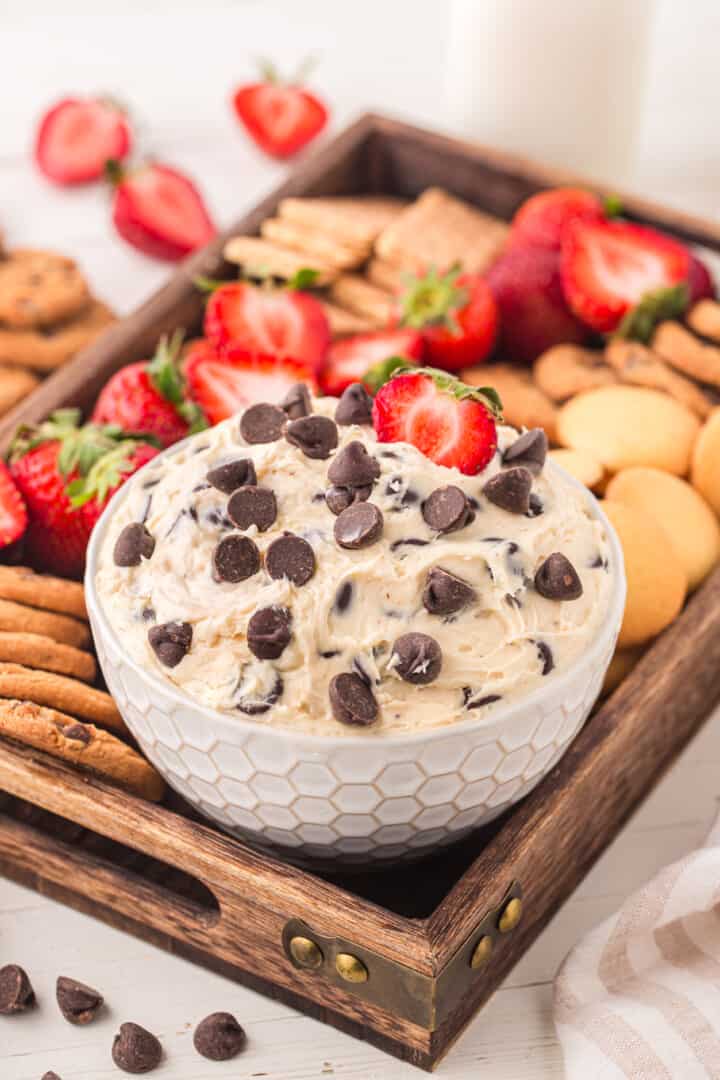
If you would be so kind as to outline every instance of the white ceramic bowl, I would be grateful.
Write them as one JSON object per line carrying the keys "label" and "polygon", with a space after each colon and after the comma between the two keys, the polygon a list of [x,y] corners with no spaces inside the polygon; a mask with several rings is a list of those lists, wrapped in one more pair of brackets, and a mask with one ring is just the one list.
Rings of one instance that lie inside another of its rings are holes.
{"label": "white ceramic bowl", "polygon": [[323,736],[270,727],[200,705],[130,657],[107,620],[94,588],[99,549],[108,526],[125,495],[120,489],[93,530],[87,556],[86,599],[99,659],[108,685],[127,724],[148,758],[174,789],[222,828],[256,844],[281,848],[288,858],[350,864],[417,856],[486,824],[528,793],[553,767],[584,723],[600,691],[621,624],[625,598],[623,558],[615,533],[596,502],[593,509],[608,533],[613,586],[607,616],[596,639],[572,666],[553,674],[541,687],[514,703],[496,706],[488,718],[470,719],[450,726],[389,737],[366,735]]}

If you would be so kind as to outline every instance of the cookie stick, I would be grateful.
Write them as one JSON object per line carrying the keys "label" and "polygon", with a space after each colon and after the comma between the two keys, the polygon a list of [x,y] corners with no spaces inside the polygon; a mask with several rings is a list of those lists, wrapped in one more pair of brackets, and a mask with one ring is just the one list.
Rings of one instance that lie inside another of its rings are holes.
{"label": "cookie stick", "polygon": [[127,730],[115,703],[110,695],[71,678],[54,673],[31,669],[15,663],[0,662],[0,697],[26,699],[36,704],[59,709],[110,728],[122,734],[127,734]]}
{"label": "cookie stick", "polygon": [[0,631],[0,661],[24,665],[26,667],[73,677],[91,683],[95,680],[97,669],[94,657],[89,653],[71,646],[60,643],[47,636],[33,633]]}
{"label": "cookie stick", "polygon": [[0,599],[11,601],[66,615],[71,615],[79,619],[88,620],[84,597],[84,589],[80,583],[48,575],[38,574],[30,568],[22,566],[0,566]]}
{"label": "cookie stick", "polygon": [[658,325],[651,341],[652,350],[657,353],[673,367],[683,373],[704,383],[720,387],[720,348],[716,346],[706,345],[679,323],[672,321],[664,321]]}
{"label": "cookie stick", "polygon": [[139,753],[109,733],[90,724],[81,723],[73,717],[53,709],[18,700],[0,700],[0,734],[93,772],[103,779],[107,779],[150,801],[161,801],[165,791],[164,781],[156,771]]}
{"label": "cookie stick", "polygon": [[79,648],[86,648],[90,645],[91,637],[87,624],[71,616],[42,610],[6,600],[0,599],[0,630],[12,632],[20,631],[40,634],[52,638],[56,641]]}
{"label": "cookie stick", "polygon": [[606,359],[623,382],[664,391],[704,419],[711,413],[713,406],[709,398],[694,381],[672,370],[666,362],[640,342],[616,339],[610,341],[605,350]]}

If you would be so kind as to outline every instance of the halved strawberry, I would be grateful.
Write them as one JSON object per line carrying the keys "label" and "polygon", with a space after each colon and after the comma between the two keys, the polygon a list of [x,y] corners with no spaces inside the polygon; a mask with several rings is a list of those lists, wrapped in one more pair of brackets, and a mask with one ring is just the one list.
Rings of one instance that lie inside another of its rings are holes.
{"label": "halved strawberry", "polygon": [[120,161],[129,153],[132,139],[131,130],[125,113],[114,103],[108,100],[67,98],[60,101],[44,114],[38,130],[34,153],[36,163],[45,176],[59,185],[80,184],[101,178],[108,159]]}
{"label": "halved strawberry", "polygon": [[234,94],[233,103],[236,114],[257,145],[268,154],[278,158],[286,158],[296,153],[317,135],[325,126],[328,116],[327,108],[320,99],[300,85],[307,71],[302,69],[294,79],[286,83],[281,82],[273,66],[267,62],[262,63],[263,81],[241,86]]}
{"label": "halved strawberry", "polygon": [[364,333],[336,341],[330,348],[326,363],[320,374],[320,382],[323,392],[338,397],[349,384],[361,381],[371,368],[391,357],[404,357],[410,360],[421,361],[424,352],[423,336],[419,331],[411,329],[401,329]]}
{"label": "halved strawberry", "polygon": [[24,534],[28,519],[26,505],[6,465],[0,461],[0,548],[4,548],[15,542]]}
{"label": "halved strawberry", "polygon": [[516,212],[511,225],[510,242],[534,245],[552,250],[559,251],[564,230],[568,223],[575,220],[600,221],[605,217],[603,205],[595,195],[583,189],[563,187],[543,191],[527,199]]}
{"label": "halved strawberry", "polygon": [[620,221],[598,222],[574,221],[567,226],[562,240],[561,273],[563,289],[570,307],[581,320],[599,332],[612,332],[628,311],[639,303],[646,294],[686,281],[690,270],[689,253],[683,245],[666,235],[647,227]]}
{"label": "halved strawberry", "polygon": [[437,464],[455,468],[467,475],[475,475],[485,467],[493,456],[497,447],[496,419],[501,417],[501,402],[492,388],[472,388],[442,371],[431,368],[422,368],[415,371],[398,373],[380,388],[373,402],[373,426],[380,442],[409,442]]}
{"label": "halved strawberry", "polygon": [[410,281],[400,300],[402,325],[423,331],[425,362],[452,372],[480,363],[487,358],[495,344],[498,327],[498,311],[494,297],[486,281],[477,274],[464,274],[457,267],[442,273],[432,269]]}
{"label": "halved strawberry", "polygon": [[216,235],[216,230],[198,190],[188,177],[176,170],[158,163],[150,163],[140,168],[126,172],[116,160],[106,163],[106,174],[115,186],[112,213],[113,222],[119,234],[137,249],[153,257],[175,261],[203,246]]}
{"label": "halved strawberry", "polygon": [[327,318],[319,302],[310,294],[294,288],[272,288],[241,281],[222,285],[214,290],[208,300],[205,314],[204,331],[209,342],[227,352],[238,351],[241,356],[254,353],[293,358],[301,362],[315,373],[319,372],[324,362],[330,341],[330,331]]}
{"label": "halved strawberry", "polygon": [[210,424],[216,424],[258,401],[274,403],[281,401],[291,386],[300,381],[306,382],[313,393],[316,389],[314,371],[301,361],[288,357],[278,357],[257,353],[234,351],[230,354],[217,350],[210,342],[199,340],[189,347],[185,365],[185,375],[188,394],[198,404]]}

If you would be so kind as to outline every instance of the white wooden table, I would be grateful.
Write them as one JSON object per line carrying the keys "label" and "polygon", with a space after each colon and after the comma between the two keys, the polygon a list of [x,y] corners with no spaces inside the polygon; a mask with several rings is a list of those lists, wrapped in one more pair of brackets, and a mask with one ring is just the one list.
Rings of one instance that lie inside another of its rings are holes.
{"label": "white wooden table", "polygon": [[[440,127],[443,123],[441,62],[445,31],[435,2],[367,0],[361,5],[337,5],[326,0],[206,1],[203,5],[157,0],[126,0],[122,5],[86,0],[28,0],[12,9],[0,0],[0,225],[11,244],[60,248],[80,259],[97,292],[121,311],[128,311],[166,278],[167,268],[142,258],[114,237],[108,218],[108,193],[100,187],[70,192],[54,190],[35,173],[27,155],[34,123],[43,106],[64,92],[106,91],[125,99],[139,123],[141,150],[189,170],[200,183],[219,224],[227,224],[284,175],[284,168],[259,157],[236,126],[226,103],[232,86],[250,71],[249,58],[269,53],[290,68],[307,51],[323,54],[317,81],[333,102],[335,129],[366,107],[384,108]],[[0,1022],[0,1080],[38,1080],[50,1068],[65,1080],[116,1080],[108,1052],[118,1023],[132,1018],[160,1035],[168,1060],[156,1076],[170,1080],[266,1077],[270,1080],[399,1080],[420,1075],[416,1070],[264,998],[0,879],[0,963],[19,962],[30,972],[41,1003],[37,1012]],[[496,1080],[548,1080],[562,1076],[562,1062],[551,1019],[551,982],[560,961],[579,936],[618,906],[627,893],[702,839],[717,811],[720,739],[719,714],[711,720],[438,1069],[438,1076],[463,1080],[485,1075]],[[657,29],[643,146],[635,181],[654,196],[710,215],[720,210],[720,165],[707,151],[718,100],[714,47],[720,27],[720,9],[709,0],[695,0],[692,19],[675,19],[678,8],[663,0]],[[227,1065],[206,1063],[192,1051],[191,1030],[199,1018],[214,1010],[233,1010],[250,1034],[246,1055]],[[111,1008],[89,1029],[75,1029],[62,1020],[52,999],[56,975],[71,975],[101,988]]]}

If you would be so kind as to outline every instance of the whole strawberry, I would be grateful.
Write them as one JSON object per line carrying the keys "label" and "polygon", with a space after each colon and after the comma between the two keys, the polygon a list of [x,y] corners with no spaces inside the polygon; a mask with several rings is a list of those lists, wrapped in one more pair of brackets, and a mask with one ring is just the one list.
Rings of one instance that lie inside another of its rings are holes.
{"label": "whole strawberry", "polygon": [[92,415],[92,422],[96,424],[114,424],[127,432],[153,435],[164,448],[207,426],[197,404],[186,399],[184,381],[179,365],[183,339],[182,332],[177,332],[170,338],[162,338],[152,359],[125,366],[113,375],[100,393]]}
{"label": "whole strawberry", "polygon": [[423,337],[425,361],[432,366],[455,372],[485,360],[495,345],[498,327],[498,311],[495,299],[486,281],[477,274],[463,273],[457,266],[444,274],[432,268],[417,278],[409,278],[406,290],[400,299],[402,326],[420,331]]}
{"label": "whole strawberry", "polygon": [[35,427],[25,426],[19,430],[11,446],[9,458],[10,472],[27,506],[29,522],[25,537],[27,553],[34,567],[62,576],[80,578],[84,570],[86,550],[91,531],[111,496],[123,482],[157,454],[158,449],[142,438],[129,436],[116,426],[80,425],[80,412],[74,408],[56,411],[46,422]]}

